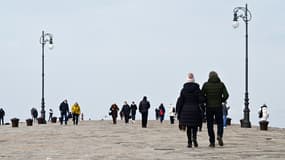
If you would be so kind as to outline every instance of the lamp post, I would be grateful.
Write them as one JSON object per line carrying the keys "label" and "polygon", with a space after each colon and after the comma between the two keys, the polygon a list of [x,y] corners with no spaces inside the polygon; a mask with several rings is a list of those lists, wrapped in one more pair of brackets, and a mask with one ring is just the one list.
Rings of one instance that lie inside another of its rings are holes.
{"label": "lamp post", "polygon": [[245,43],[246,41],[245,46],[245,95],[244,104],[245,106],[243,111],[244,113],[244,118],[240,120],[242,129],[243,128],[251,128],[250,117],[249,113],[250,113],[249,105],[248,86],[248,23],[252,18],[251,12],[248,9],[246,3],[245,7],[237,7],[233,9],[234,14],[233,23],[233,27],[236,28],[240,25],[239,24],[238,19],[241,18],[245,23]]}
{"label": "lamp post", "polygon": [[47,42],[49,43],[49,49],[52,49],[53,47],[53,38],[52,34],[48,33],[46,33],[43,31],[42,30],[42,34],[40,38],[40,43],[42,46],[42,90],[41,107],[41,118],[43,119],[43,123],[46,123],[45,116],[45,108],[44,91],[44,47]]}

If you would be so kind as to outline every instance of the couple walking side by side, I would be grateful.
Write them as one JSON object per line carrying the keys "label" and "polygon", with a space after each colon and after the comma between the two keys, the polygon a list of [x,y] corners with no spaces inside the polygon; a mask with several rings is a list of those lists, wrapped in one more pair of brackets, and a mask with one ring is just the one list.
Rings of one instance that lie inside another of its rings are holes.
{"label": "couple walking side by side", "polygon": [[[62,125],[64,121],[66,126],[67,124],[69,112],[69,106],[67,101],[66,99],[60,104],[59,108],[61,117],[60,118],[60,124]],[[79,116],[81,112],[79,104],[76,102],[72,105],[71,110],[72,117],[73,123],[74,125],[78,125],[78,122]]]}
{"label": "couple walking side by side", "polygon": [[[215,71],[211,71],[209,74],[209,80],[203,84],[202,90],[200,89],[199,84],[195,82],[194,75],[193,73],[189,73],[187,78],[187,82],[184,84],[176,103],[176,109],[178,116],[179,124],[179,128],[183,128],[186,129],[187,136],[188,140],[188,145],[187,147],[191,148],[193,142],[194,147],[198,147],[197,136],[197,131],[202,122],[203,115],[204,110],[206,110],[206,114],[208,134],[210,143],[209,147],[215,147],[214,118],[217,123],[217,139],[220,146],[224,146],[223,139],[223,112],[222,103],[226,102],[229,96],[226,88],[224,84],[220,79]],[[205,105],[205,109],[201,108]]]}

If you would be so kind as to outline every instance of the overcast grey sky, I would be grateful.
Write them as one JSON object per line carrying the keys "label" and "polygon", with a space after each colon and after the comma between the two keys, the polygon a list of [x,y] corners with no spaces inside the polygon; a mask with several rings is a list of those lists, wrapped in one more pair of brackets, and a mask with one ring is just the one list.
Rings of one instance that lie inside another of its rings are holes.
{"label": "overcast grey sky", "polygon": [[[231,107],[230,116],[236,124],[243,116],[245,84],[245,23],[240,20],[240,28],[232,29],[233,8],[240,6],[244,8],[246,1],[253,17],[249,24],[249,93],[252,124],[258,124],[257,111],[265,102],[270,108],[270,126],[285,127],[283,92],[285,88],[283,82],[284,78],[285,22],[283,21],[285,1],[281,0],[261,1],[263,0],[217,0],[213,1],[199,0],[87,0],[83,1],[67,0],[52,0],[48,1],[28,0],[1,1],[0,10],[1,27],[0,34],[0,71],[1,75],[0,92],[0,106],[6,110],[6,121],[13,117],[18,117],[24,120],[30,116],[30,109],[35,106],[40,111],[41,99],[41,46],[39,42],[42,30],[53,34],[55,46],[52,51],[45,46],[45,92],[46,110],[52,108],[58,117],[58,106],[63,99],[68,99],[70,105],[77,101],[85,114],[85,118],[100,119],[107,115],[111,103],[117,103],[120,108],[125,100],[129,102],[134,101],[138,103],[145,94],[151,102],[151,111],[162,102],[167,106],[175,103],[188,72],[194,72],[197,82],[201,85],[207,80],[209,71],[216,70],[226,85],[230,94],[228,103]],[[154,117],[153,111],[149,118]]]}

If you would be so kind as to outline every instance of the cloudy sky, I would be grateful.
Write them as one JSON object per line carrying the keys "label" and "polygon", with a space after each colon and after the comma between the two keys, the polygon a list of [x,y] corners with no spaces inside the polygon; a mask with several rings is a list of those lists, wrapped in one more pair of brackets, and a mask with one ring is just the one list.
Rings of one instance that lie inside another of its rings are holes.
{"label": "cloudy sky", "polygon": [[[48,1],[26,0],[1,1],[0,12],[1,25],[0,36],[0,71],[1,75],[0,92],[0,106],[6,110],[6,121],[13,117],[18,117],[23,121],[30,116],[30,109],[35,106],[40,111],[41,101],[41,45],[39,41],[42,30],[54,35],[55,48],[50,51],[46,45],[45,50],[45,92],[46,110],[52,108],[58,117],[58,107],[63,99],[68,99],[69,103],[79,102],[86,119],[100,119],[107,115],[111,103],[117,103],[120,108],[125,100],[139,102],[145,94],[151,102],[151,111],[161,103],[168,107],[175,102],[188,72],[193,72],[198,83],[202,85],[207,80],[209,71],[216,70],[226,85],[230,94],[228,103],[231,107],[229,115],[236,124],[243,118],[245,83],[245,23],[240,20],[240,28],[232,29],[233,8],[248,5],[253,17],[249,24],[249,77],[250,119],[253,124],[258,124],[257,111],[261,105],[267,104],[270,112],[270,126],[285,127],[283,115],[285,111],[283,96],[285,88],[283,82],[284,78],[285,22],[281,18],[285,13],[285,1],[281,0],[262,1],[258,0],[217,0],[213,1],[199,0],[89,0],[82,1],[68,0],[52,0]],[[155,117],[151,112],[150,118]]]}

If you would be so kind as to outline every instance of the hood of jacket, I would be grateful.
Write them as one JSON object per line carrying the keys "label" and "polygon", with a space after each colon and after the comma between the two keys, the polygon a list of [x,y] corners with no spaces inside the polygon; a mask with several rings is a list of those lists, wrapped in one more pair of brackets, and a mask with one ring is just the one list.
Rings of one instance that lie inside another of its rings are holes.
{"label": "hood of jacket", "polygon": [[216,75],[213,75],[209,77],[208,82],[213,83],[217,83],[221,82],[220,78]]}

